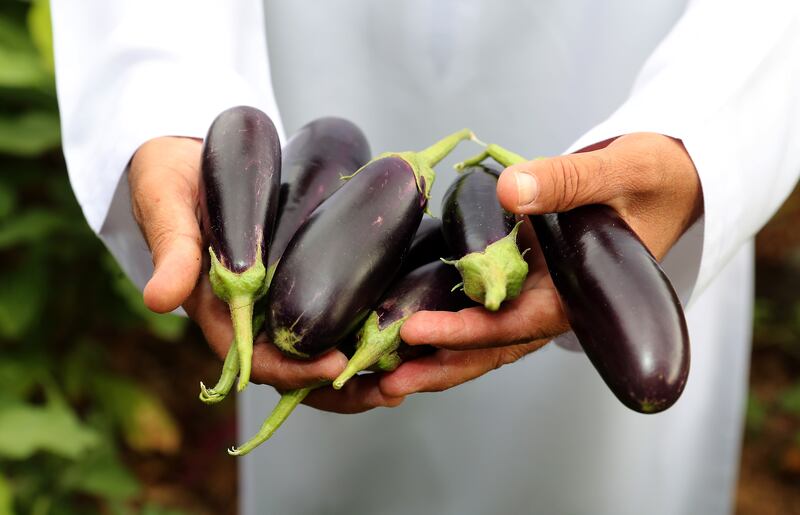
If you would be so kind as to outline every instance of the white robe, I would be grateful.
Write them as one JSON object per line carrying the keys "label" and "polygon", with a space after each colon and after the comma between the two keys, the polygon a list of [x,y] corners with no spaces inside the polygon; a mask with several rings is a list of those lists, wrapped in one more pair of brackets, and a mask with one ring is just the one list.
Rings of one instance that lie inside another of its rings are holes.
{"label": "white robe", "polygon": [[[742,0],[648,1],[541,0],[519,1],[458,0],[371,2],[365,0],[293,1],[130,0],[52,1],[58,89],[67,162],[73,187],[89,222],[134,281],[142,287],[152,270],[148,251],[131,217],[124,169],[134,150],[149,138],[164,135],[203,136],[211,120],[221,109],[238,104],[258,105],[289,133],[313,118],[325,115],[347,116],[366,131],[374,153],[422,148],[441,136],[467,125],[481,137],[529,156],[557,154],[628,132],[654,131],[682,139],[697,168],[703,188],[704,216],[673,249],[663,264],[686,306],[692,345],[691,373],[682,399],[666,413],[646,416],[627,410],[611,395],[584,355],[552,344],[522,360],[445,393],[411,396],[400,408],[344,417],[300,407],[271,441],[241,460],[242,510],[244,514],[488,514],[723,514],[731,511],[741,440],[752,313],[753,237],[789,194],[800,170],[800,4],[796,0],[751,2]],[[267,386],[249,388],[241,398],[241,440],[253,434],[277,398]],[[476,150],[462,149],[440,167],[430,207],[438,213],[442,193],[453,177],[448,165]]]}

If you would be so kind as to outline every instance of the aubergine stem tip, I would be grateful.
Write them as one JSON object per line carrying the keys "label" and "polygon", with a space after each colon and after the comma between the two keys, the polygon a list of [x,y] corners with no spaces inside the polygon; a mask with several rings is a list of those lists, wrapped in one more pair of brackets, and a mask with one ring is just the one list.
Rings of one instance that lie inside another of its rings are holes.
{"label": "aubergine stem tip", "polygon": [[441,260],[456,267],[462,276],[464,293],[471,299],[482,304],[490,311],[497,311],[503,301],[514,299],[520,294],[528,272],[528,265],[516,242],[517,233],[522,222],[520,220],[508,235],[491,244],[482,252],[475,252],[468,254],[457,260]]}
{"label": "aubergine stem tip", "polygon": [[529,161],[529,160],[520,155],[506,149],[495,144],[487,144],[482,152],[453,166],[457,170],[462,170],[468,167],[478,165],[486,159],[490,157],[502,165],[506,167],[519,163]]}
{"label": "aubergine stem tip", "polygon": [[294,410],[307,396],[313,390],[328,383],[324,383],[318,385],[287,391],[281,395],[280,399],[271,413],[263,423],[256,435],[239,447],[232,447],[228,450],[228,454],[235,456],[242,456],[247,454],[270,438],[275,432],[284,422]]}
{"label": "aubergine stem tip", "polygon": [[[220,402],[226,397],[233,385],[239,372],[239,364],[237,347],[234,340],[230,345],[223,366],[221,375],[216,385],[212,388],[207,388],[201,381],[201,392],[199,397],[201,401],[207,404],[214,404]],[[252,322],[253,332],[256,333],[262,328],[265,316],[262,312],[263,310],[256,307],[257,314],[253,318]]]}
{"label": "aubergine stem tip", "polygon": [[254,302],[266,293],[266,270],[259,255],[252,266],[239,274],[229,270],[219,261],[213,249],[209,248],[209,253],[211,257],[211,264],[209,276],[213,291],[217,296],[228,304],[238,353],[240,374],[236,391],[242,392],[249,383],[252,357],[253,337],[252,319]]}
{"label": "aubergine stem tip", "polygon": [[214,404],[223,400],[229,392],[234,383],[239,371],[239,365],[237,347],[234,342],[232,342],[224,362],[221,375],[216,385],[211,389],[206,388],[203,382],[200,383],[201,391],[199,397],[201,401],[207,404]]}
{"label": "aubergine stem tip", "polygon": [[[456,146],[463,140],[476,138],[471,130],[465,128],[443,138],[421,151],[392,152],[380,154],[373,161],[392,156],[397,156],[409,163],[415,175],[419,190],[426,198],[430,198],[430,191],[436,178],[432,168],[453,151]],[[372,162],[369,163],[349,176],[342,176],[343,181],[353,177]]]}
{"label": "aubergine stem tip", "polygon": [[332,387],[337,390],[342,388],[347,381],[358,373],[367,369],[378,362],[381,358],[395,351],[400,344],[400,330],[408,315],[392,323],[383,329],[379,328],[379,321],[377,313],[373,311],[365,323],[358,336],[358,342],[356,346],[356,351],[349,361],[345,369],[333,382]]}

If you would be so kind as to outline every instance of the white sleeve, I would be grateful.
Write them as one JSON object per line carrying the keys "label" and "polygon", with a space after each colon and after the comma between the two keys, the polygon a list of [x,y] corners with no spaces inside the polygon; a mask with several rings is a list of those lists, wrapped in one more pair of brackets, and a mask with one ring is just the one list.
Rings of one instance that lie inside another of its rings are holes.
{"label": "white sleeve", "polygon": [[142,143],[155,137],[173,135],[203,138],[215,115],[228,107],[244,104],[258,107],[272,117],[281,136],[283,132],[269,73],[262,0],[215,1],[211,0],[85,0],[80,3],[68,0],[51,0],[58,99],[61,118],[64,150],[71,183],[88,223],[100,236],[123,268],[141,289],[153,270],[149,252],[132,217],[125,170],[132,155]]}
{"label": "white sleeve", "polygon": [[696,166],[702,186],[704,205],[704,216],[677,244],[663,264],[685,304],[696,298],[729,260],[769,219],[788,196],[800,173],[800,5],[799,1],[698,0],[691,2],[681,19],[644,65],[627,101],[605,121],[580,138],[568,151],[573,151],[612,137],[633,132],[655,132],[681,139]]}

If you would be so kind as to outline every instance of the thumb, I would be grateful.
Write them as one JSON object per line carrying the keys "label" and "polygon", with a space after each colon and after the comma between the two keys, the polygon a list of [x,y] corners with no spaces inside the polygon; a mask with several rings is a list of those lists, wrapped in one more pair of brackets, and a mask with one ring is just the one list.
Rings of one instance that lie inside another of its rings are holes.
{"label": "thumb", "polygon": [[587,204],[606,203],[617,195],[619,187],[612,178],[612,159],[607,148],[590,152],[585,152],[535,160],[514,165],[504,170],[498,181],[497,190],[498,197],[504,208],[512,212],[522,214],[537,214],[566,211]]}
{"label": "thumb", "polygon": [[196,212],[198,197],[200,174],[199,170],[201,143],[195,140],[180,138],[159,138],[146,143],[138,150],[131,163],[129,176],[134,216],[138,222],[152,254],[155,269],[152,277],[145,287],[143,294],[145,305],[153,311],[161,313],[172,311],[182,304],[192,292],[199,277],[202,261],[202,239]]}

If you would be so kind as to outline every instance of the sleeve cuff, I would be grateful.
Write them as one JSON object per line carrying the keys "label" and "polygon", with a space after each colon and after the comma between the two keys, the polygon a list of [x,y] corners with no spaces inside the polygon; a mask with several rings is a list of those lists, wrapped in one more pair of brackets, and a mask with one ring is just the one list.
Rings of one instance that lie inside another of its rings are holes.
{"label": "sleeve cuff", "polygon": [[[92,229],[98,233],[108,213],[112,198],[122,175],[132,155],[141,144],[150,139],[161,136],[182,136],[203,138],[211,122],[218,113],[231,106],[245,104],[257,107],[271,116],[281,137],[283,132],[275,102],[264,93],[256,91],[244,77],[228,73],[219,73],[199,67],[182,65],[169,59],[159,60],[148,59],[133,66],[120,65],[118,70],[110,69],[100,79],[122,85],[119,91],[109,87],[105,98],[94,101],[86,99],[75,104],[87,110],[81,117],[73,115],[67,118],[74,120],[84,117],[97,121],[92,124],[79,124],[63,133],[69,138],[64,143],[68,167],[76,196]],[[125,73],[124,79],[112,76],[116,72]],[[110,107],[114,112],[100,112]]]}

